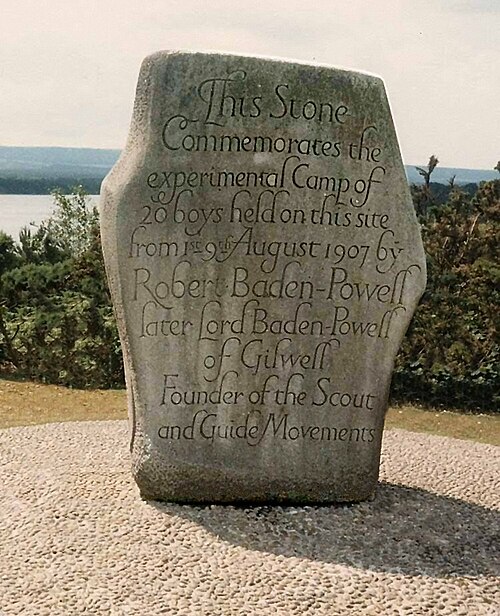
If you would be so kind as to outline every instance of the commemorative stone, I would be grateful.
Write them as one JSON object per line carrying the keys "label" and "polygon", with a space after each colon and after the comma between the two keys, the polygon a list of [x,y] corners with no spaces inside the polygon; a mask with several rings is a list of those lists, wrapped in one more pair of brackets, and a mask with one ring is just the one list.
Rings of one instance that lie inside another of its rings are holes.
{"label": "commemorative stone", "polygon": [[395,356],[425,285],[425,259],[383,82],[377,77],[328,67],[224,54],[162,52],[146,58],[140,72],[130,133],[122,156],[103,183],[101,204],[103,250],[124,353],[129,405],[133,472],[143,498],[185,502],[311,502],[358,501],[371,497],[377,484],[383,424]]}

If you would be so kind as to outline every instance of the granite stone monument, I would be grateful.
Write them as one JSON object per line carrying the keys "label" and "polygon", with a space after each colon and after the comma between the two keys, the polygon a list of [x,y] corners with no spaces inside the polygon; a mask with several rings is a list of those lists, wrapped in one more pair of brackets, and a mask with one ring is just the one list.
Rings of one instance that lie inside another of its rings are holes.
{"label": "granite stone monument", "polygon": [[379,77],[324,66],[212,53],[162,52],[146,58],[141,68],[129,137],[125,150],[103,184],[101,210],[103,250],[123,348],[129,403],[133,472],[143,498],[183,502],[311,502],[358,501],[372,497],[377,485],[383,425],[395,356],[425,285],[425,258],[383,82]]}

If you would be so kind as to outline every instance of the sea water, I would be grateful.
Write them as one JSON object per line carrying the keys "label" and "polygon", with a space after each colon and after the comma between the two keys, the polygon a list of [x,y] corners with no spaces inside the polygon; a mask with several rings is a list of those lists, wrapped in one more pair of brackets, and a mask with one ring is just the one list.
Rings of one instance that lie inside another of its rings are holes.
{"label": "sea water", "polygon": [[[54,209],[54,198],[50,195],[20,195],[2,194],[0,197],[0,230],[10,235],[16,240],[22,227],[33,224],[32,231],[36,231],[36,227],[45,219],[49,217]],[[88,201],[89,205],[98,205],[98,195],[92,195]]]}

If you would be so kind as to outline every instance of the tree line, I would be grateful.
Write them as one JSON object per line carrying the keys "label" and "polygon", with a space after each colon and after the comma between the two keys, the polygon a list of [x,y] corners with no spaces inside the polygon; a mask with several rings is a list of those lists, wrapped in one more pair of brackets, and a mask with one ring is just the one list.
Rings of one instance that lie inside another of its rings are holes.
{"label": "tree line", "polygon": [[83,179],[75,177],[62,176],[60,177],[47,177],[33,178],[21,177],[14,175],[0,174],[0,194],[14,194],[37,195],[47,194],[52,191],[55,185],[63,192],[70,193],[75,185],[82,185],[89,194],[99,194],[101,184],[104,177],[92,177]]}

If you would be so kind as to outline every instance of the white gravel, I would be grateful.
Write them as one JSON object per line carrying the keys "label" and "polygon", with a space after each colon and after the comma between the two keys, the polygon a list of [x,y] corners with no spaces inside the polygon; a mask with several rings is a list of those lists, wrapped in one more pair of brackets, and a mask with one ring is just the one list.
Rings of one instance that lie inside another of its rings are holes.
{"label": "white gravel", "polygon": [[381,482],[376,501],[349,506],[240,508],[225,506],[197,507],[142,502],[129,472],[127,423],[121,422],[80,422],[0,430],[0,614],[29,616],[122,615],[153,616],[165,614],[184,616],[241,615],[251,616],[364,615],[454,615],[475,616],[500,614],[499,555],[500,448],[471,442],[393,430],[385,434]]}

